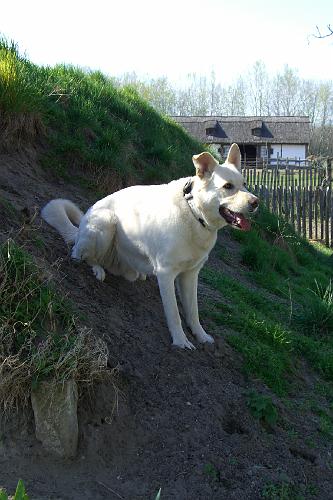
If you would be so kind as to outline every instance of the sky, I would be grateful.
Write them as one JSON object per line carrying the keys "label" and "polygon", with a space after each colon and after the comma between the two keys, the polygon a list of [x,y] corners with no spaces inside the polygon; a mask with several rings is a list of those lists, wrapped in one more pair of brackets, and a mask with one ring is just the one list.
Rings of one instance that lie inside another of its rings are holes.
{"label": "sky", "polygon": [[286,64],[296,69],[301,77],[322,81],[333,80],[333,37],[319,40],[310,35],[316,33],[316,24],[324,34],[330,22],[333,27],[333,0],[164,0],[80,0],[0,0],[0,33],[9,39],[13,39],[32,61],[38,64],[51,65],[66,63],[101,71],[111,76],[134,71],[139,75],[152,77],[167,76],[172,82],[181,84],[189,72],[207,76],[214,70],[218,82],[230,83],[243,74],[259,59],[264,62],[270,74],[280,71]]}

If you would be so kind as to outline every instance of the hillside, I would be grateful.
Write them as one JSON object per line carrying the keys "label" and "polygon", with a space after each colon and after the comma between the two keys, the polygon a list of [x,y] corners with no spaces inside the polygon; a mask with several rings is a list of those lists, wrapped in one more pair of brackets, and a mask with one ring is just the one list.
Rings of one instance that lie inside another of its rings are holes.
{"label": "hillside", "polygon": [[[333,428],[333,323],[331,278],[333,269],[331,251],[301,240],[281,221],[262,210],[250,233],[222,231],[218,243],[201,275],[199,303],[203,324],[216,340],[215,346],[197,346],[196,352],[172,349],[155,278],[132,283],[109,275],[104,283],[97,282],[86,265],[72,262],[63,240],[39,218],[39,210],[50,198],[67,197],[86,210],[103,192],[136,182],[156,182],[187,174],[191,168],[191,156],[200,146],[138,99],[129,90],[115,91],[99,74],[97,91],[93,76],[70,68],[45,69],[32,65],[9,47],[2,47],[0,69],[5,67],[6,56],[23,74],[19,84],[26,82],[28,95],[38,95],[36,107],[12,109],[19,93],[7,106],[3,98],[14,85],[13,81],[6,82],[2,71],[0,107],[2,117],[0,167],[0,244],[12,238],[35,262],[43,279],[71,302],[80,323],[106,342],[109,351],[108,367],[117,369],[117,375],[108,382],[96,382],[91,390],[82,390],[79,406],[80,442],[76,459],[64,461],[50,457],[35,438],[30,405],[0,421],[0,486],[13,492],[19,477],[23,479],[28,493],[32,499],[154,499],[160,487],[162,500],[269,498],[273,499],[332,498],[333,465],[332,458]],[[50,81],[54,70],[68,76],[67,100],[54,99],[52,92],[45,93],[45,81]],[[124,122],[123,110],[134,106],[138,115],[127,114],[127,163],[124,136],[117,135],[117,127]],[[118,146],[104,139],[118,136]],[[102,112],[111,119],[106,123],[99,120]],[[104,101],[95,97],[108,94]],[[89,114],[80,114],[87,106]]]}
{"label": "hillside", "polygon": [[[183,129],[167,117],[162,117],[131,87],[115,88],[111,79],[98,72],[89,72],[70,66],[40,67],[33,64],[20,54],[16,45],[0,38],[0,83],[1,151],[6,152],[38,143],[41,147],[40,154],[41,165],[48,171],[60,173],[64,177],[73,180],[73,170],[76,166],[89,175],[89,183],[105,192],[131,183],[168,181],[192,171],[190,159],[192,151],[198,150],[199,144],[188,136]],[[78,182],[81,176],[77,174]]]}

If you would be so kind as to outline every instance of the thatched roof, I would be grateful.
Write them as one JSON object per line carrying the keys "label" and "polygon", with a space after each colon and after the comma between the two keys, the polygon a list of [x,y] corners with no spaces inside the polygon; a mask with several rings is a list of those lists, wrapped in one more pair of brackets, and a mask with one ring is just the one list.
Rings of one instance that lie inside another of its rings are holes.
{"label": "thatched roof", "polygon": [[310,123],[309,118],[304,116],[286,117],[265,117],[249,116],[245,117],[207,116],[173,116],[172,118],[186,129],[189,134],[200,141],[205,143],[228,144],[235,142],[241,144],[308,144],[310,137]]}

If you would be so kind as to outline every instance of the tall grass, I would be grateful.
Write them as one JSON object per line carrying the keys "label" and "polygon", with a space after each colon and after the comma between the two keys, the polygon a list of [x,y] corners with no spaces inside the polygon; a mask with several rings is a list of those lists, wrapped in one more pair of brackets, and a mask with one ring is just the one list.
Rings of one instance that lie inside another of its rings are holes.
{"label": "tall grass", "polygon": [[[43,158],[43,163],[46,167],[59,170],[64,176],[73,165],[93,173],[101,190],[105,191],[113,187],[120,187],[128,183],[168,181],[178,176],[187,175],[192,172],[191,155],[203,147],[188,136],[181,127],[168,118],[160,115],[130,87],[118,89],[113,85],[112,80],[99,72],[84,71],[72,66],[58,65],[54,67],[41,67],[33,64],[25,57],[20,54],[16,45],[0,38],[0,114],[7,123],[0,132],[10,134],[18,141],[20,134],[25,134],[25,140],[33,141],[37,139],[46,140],[49,147]],[[15,139],[11,142],[7,139],[7,147],[15,145]],[[28,139],[26,129],[31,131]]]}
{"label": "tall grass", "polygon": [[14,42],[7,42],[4,38],[0,38],[0,83],[1,111],[4,113],[21,113],[41,111],[42,108],[41,97],[38,92],[38,88],[35,81],[32,77],[33,65],[28,62],[25,58],[20,55],[17,47]]}
{"label": "tall grass", "polygon": [[23,57],[19,53],[16,45],[12,42],[8,42],[4,39],[0,37],[0,129],[1,149],[21,148],[36,140],[39,135],[44,133],[44,129],[41,114],[43,108],[42,103],[42,96],[33,77],[32,65]]}
{"label": "tall grass", "polygon": [[333,295],[332,280],[330,279],[327,286],[320,285],[316,279],[312,289],[308,290],[309,294],[309,299],[304,303],[302,308],[295,316],[295,323],[301,331],[318,338],[322,337],[333,336]]}
{"label": "tall grass", "polygon": [[5,412],[28,401],[31,388],[43,380],[50,380],[56,383],[71,379],[85,385],[109,375],[106,368],[108,354],[105,342],[93,336],[91,332],[79,326],[71,304],[56,291],[54,287],[37,268],[29,254],[11,239],[0,246],[0,406]]}

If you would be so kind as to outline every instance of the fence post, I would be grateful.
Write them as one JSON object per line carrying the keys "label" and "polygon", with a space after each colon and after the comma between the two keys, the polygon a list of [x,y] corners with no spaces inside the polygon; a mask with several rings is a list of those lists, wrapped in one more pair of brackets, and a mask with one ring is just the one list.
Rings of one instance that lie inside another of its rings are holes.
{"label": "fence post", "polygon": [[308,191],[309,212],[309,238],[312,239],[313,237],[312,222],[313,213],[312,204],[313,200],[312,193],[312,187],[310,184],[307,189]]}
{"label": "fence post", "polygon": [[291,199],[291,214],[290,214],[292,226],[294,230],[295,228],[295,215],[294,198],[294,186],[292,185],[293,186],[289,186],[289,190]]}
{"label": "fence post", "polygon": [[288,187],[284,186],[282,188],[283,196],[284,210],[284,214],[287,222],[289,222],[290,213],[288,199],[288,195],[287,188]]}
{"label": "fence post", "polygon": [[329,227],[330,205],[331,195],[330,197],[331,191],[330,186],[328,186],[325,191],[325,200],[326,204],[325,209],[325,244],[328,248],[330,243],[329,240]]}
{"label": "fence post", "polygon": [[330,158],[327,159],[326,170],[326,178],[328,186],[331,186],[332,178],[332,159]]}
{"label": "fence post", "polygon": [[282,216],[291,224],[297,233],[310,239],[321,240],[325,245],[333,247],[333,211],[332,158],[330,158],[325,169],[321,168],[321,177],[325,176],[325,187],[317,185],[316,181],[320,182],[317,169],[313,163],[306,163],[296,158],[285,163],[278,158],[260,172],[255,166],[248,165],[244,172],[252,191],[259,195],[269,210],[277,215]]}
{"label": "fence post", "polygon": [[298,234],[301,234],[301,190],[300,192],[301,188],[300,187],[296,185],[295,189],[296,199],[296,207],[297,225],[297,230]]}
{"label": "fence post", "polygon": [[307,206],[306,199],[306,195],[307,193],[306,188],[307,187],[303,186],[302,191],[302,215],[303,237],[306,238],[307,234],[307,228],[306,209],[306,204]]}
{"label": "fence post", "polygon": [[315,229],[315,238],[317,241],[318,237],[318,186],[315,186],[314,197],[314,211]]}
{"label": "fence post", "polygon": [[319,193],[320,212],[320,240],[323,241],[324,237],[324,191],[322,187],[321,186]]}
{"label": "fence post", "polygon": [[267,209],[270,210],[270,192],[266,184],[265,189],[265,198]]}
{"label": "fence post", "polygon": [[273,213],[277,214],[276,213],[276,191],[275,186],[273,186],[272,197],[272,209]]}
{"label": "fence post", "polygon": [[331,229],[331,249],[333,246],[333,204],[332,187],[330,190],[330,203],[331,207],[330,207]]}

